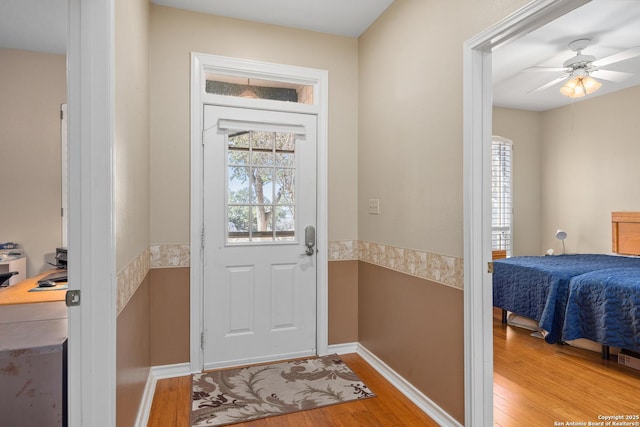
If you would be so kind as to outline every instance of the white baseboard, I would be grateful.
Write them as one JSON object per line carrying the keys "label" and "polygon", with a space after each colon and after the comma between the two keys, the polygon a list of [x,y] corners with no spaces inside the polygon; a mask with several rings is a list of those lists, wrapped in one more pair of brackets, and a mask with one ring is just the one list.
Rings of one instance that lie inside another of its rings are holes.
{"label": "white baseboard", "polygon": [[137,427],[146,427],[148,422],[157,380],[162,379],[183,376],[191,374],[189,362],[180,364],[157,366],[151,367],[145,386],[135,425]]}
{"label": "white baseboard", "polygon": [[414,386],[396,372],[361,344],[357,344],[357,354],[359,355],[403,394],[424,412],[441,426],[446,427],[462,427],[462,425]]}
{"label": "white baseboard", "polygon": [[358,345],[357,341],[352,343],[348,343],[332,345],[328,345],[328,354],[338,354],[338,355],[342,354],[357,353]]}

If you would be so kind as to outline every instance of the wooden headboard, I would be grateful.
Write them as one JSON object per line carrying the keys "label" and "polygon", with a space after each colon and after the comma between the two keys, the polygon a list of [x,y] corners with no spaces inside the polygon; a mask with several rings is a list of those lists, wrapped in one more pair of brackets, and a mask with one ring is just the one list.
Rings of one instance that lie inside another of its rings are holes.
{"label": "wooden headboard", "polygon": [[640,212],[612,212],[612,252],[623,255],[640,255]]}

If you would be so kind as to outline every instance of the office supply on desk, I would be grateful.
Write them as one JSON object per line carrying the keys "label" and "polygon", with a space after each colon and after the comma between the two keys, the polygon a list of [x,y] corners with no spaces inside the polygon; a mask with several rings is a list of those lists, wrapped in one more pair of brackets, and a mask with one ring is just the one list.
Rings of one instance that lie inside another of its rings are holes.
{"label": "office supply on desk", "polygon": [[37,281],[37,287],[29,290],[29,292],[33,291],[50,290],[54,290],[67,289],[67,270],[61,270],[48,274]]}
{"label": "office supply on desk", "polygon": [[8,281],[10,278],[19,273],[16,271],[11,271],[13,272],[4,273],[0,273],[0,287],[8,286],[9,285]]}

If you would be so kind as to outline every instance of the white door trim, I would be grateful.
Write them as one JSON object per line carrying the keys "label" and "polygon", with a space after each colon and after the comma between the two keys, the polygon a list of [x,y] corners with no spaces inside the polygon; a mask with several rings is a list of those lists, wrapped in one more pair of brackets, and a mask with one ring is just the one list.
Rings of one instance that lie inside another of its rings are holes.
{"label": "white door trim", "polygon": [[[202,129],[203,109],[205,104],[312,114],[317,116],[318,122],[317,185],[317,323],[317,351],[320,356],[328,353],[328,198],[327,194],[328,180],[328,71],[322,70],[197,53],[191,53],[191,178],[190,211],[190,367],[192,372],[201,372],[203,365],[203,355],[200,343],[203,324],[203,253],[201,243],[204,220],[203,213]],[[208,73],[235,75],[252,78],[300,83],[313,86],[315,104],[311,105],[256,99],[249,99],[205,94],[205,80]]]}
{"label": "white door trim", "polygon": [[590,1],[586,0],[536,0],[464,43],[464,87],[463,91],[464,131],[463,153],[464,157],[464,279],[465,413],[466,426],[485,426],[493,424],[493,379],[492,292],[491,275],[487,273],[487,263],[491,260],[490,169],[490,145],[492,133],[492,102],[491,51],[503,44],[519,37]]}
{"label": "white door trim", "polygon": [[113,217],[112,159],[114,64],[113,47],[114,41],[113,0],[97,0],[93,1],[69,0],[69,19],[67,53],[67,77],[69,186],[68,190],[69,216],[68,240],[70,289],[82,289],[81,305],[68,310],[68,405],[69,427],[116,425],[116,307],[115,252]]}

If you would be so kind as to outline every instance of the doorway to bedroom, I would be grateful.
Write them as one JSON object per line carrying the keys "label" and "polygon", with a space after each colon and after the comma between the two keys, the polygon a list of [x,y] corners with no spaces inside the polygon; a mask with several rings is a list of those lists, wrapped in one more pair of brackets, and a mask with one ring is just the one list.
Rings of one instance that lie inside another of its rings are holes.
{"label": "doorway to bedroom", "polygon": [[491,275],[487,266],[491,259],[491,237],[490,143],[492,134],[492,51],[497,49],[550,22],[587,2],[589,0],[549,0],[529,3],[512,15],[466,42],[464,56],[464,101],[465,115],[464,119],[465,221],[465,243],[464,247],[465,271],[465,371],[466,406],[465,418],[483,425],[490,425],[494,423],[493,414],[493,317]]}
{"label": "doorway to bedroom", "polygon": [[[538,27],[546,24],[555,20],[555,18],[548,19],[544,17],[544,13],[538,16],[536,27],[532,29],[530,26],[531,22],[530,18],[534,16],[546,8],[550,8],[545,12],[548,14],[552,14],[554,4],[557,7],[563,6],[557,2],[538,2],[539,9],[533,15],[527,15],[527,10],[519,15],[525,19],[516,20],[517,24],[520,28],[514,33],[519,34],[523,34],[533,32],[534,29]],[[496,46],[493,46],[483,51],[486,55],[480,55],[480,48],[477,52],[479,55],[484,57],[478,61],[479,69],[489,73],[489,68],[483,68],[484,64],[481,63],[486,60],[490,62],[494,59],[490,53],[493,49],[500,49],[499,45],[515,39],[515,36],[511,35],[504,38],[498,37],[499,41]],[[542,245],[544,249],[542,251],[538,248],[535,249],[535,254],[538,255],[543,253],[546,249],[550,247],[555,249],[556,253],[562,253],[562,244],[560,241],[556,241],[552,236],[557,227],[551,230],[551,232],[547,231],[545,232],[551,236],[547,239],[547,243],[543,243]],[[482,291],[475,295],[480,299],[484,298],[485,303],[491,300],[491,275],[486,275],[481,279],[483,282]],[[482,144],[482,139],[495,133],[491,131],[491,121],[490,119],[481,126],[486,132],[480,138],[479,143]],[[493,320],[492,309],[491,305],[487,304],[484,308],[485,320],[489,326],[492,324],[491,320]],[[563,15],[571,10],[581,6],[587,2],[568,2],[565,6],[571,6],[571,7],[562,11],[558,16]],[[478,273],[480,278],[480,269],[486,266],[486,260],[491,259],[491,254],[485,252],[478,264],[479,269]],[[610,239],[609,232],[605,231],[607,236],[600,240],[604,242],[604,250],[608,252],[609,250],[609,243]],[[498,354],[501,350],[496,348],[494,352],[493,345],[491,345],[491,351],[485,347],[486,352],[485,355],[489,355],[493,352],[496,357],[496,365],[498,362]],[[486,111],[491,118],[491,103],[482,103],[485,113]],[[490,329],[485,329],[486,334],[483,340],[486,347],[486,343],[491,342],[491,335],[489,335]],[[491,83],[490,77],[485,77],[486,80],[483,80],[484,87],[488,88]],[[547,388],[542,391],[545,393],[554,393],[553,389]],[[487,165],[488,163],[486,158],[485,161],[478,161],[478,164],[482,164]],[[514,194],[514,198],[518,198],[518,190],[516,187],[516,193]],[[600,221],[604,224],[606,223],[605,227],[608,227],[608,220],[604,221]],[[540,234],[539,232],[533,237],[540,239]],[[497,133],[503,136],[509,137],[512,135],[504,135],[498,131]],[[471,282],[467,282],[465,285],[465,289],[470,289],[467,285]],[[485,356],[485,361],[494,358]],[[599,359],[599,353],[594,353],[596,358]],[[522,27],[527,27],[526,31],[521,31]],[[494,402],[496,403],[495,409],[498,410],[498,402]],[[603,215],[607,216],[611,213],[608,211]],[[515,151],[521,150],[522,147],[517,147]],[[485,202],[490,199],[489,198],[484,198]],[[485,401],[485,408],[489,407]],[[591,4],[595,5],[597,3],[593,1]],[[517,43],[511,42],[510,46]],[[557,89],[553,89],[554,93],[557,92]],[[522,239],[522,234],[517,236]],[[548,223],[545,229],[549,229]],[[596,407],[592,401],[592,407]],[[615,369],[615,362],[612,363]],[[490,39],[485,39],[486,43]],[[519,254],[528,254],[520,252]],[[465,264],[467,263],[467,259],[465,259]],[[474,283],[472,278],[471,283]],[[599,363],[596,359],[596,364]],[[498,71],[494,69],[493,72]],[[517,248],[518,244],[515,245]],[[472,258],[469,259],[471,262]],[[515,232],[517,233],[517,228]]]}

